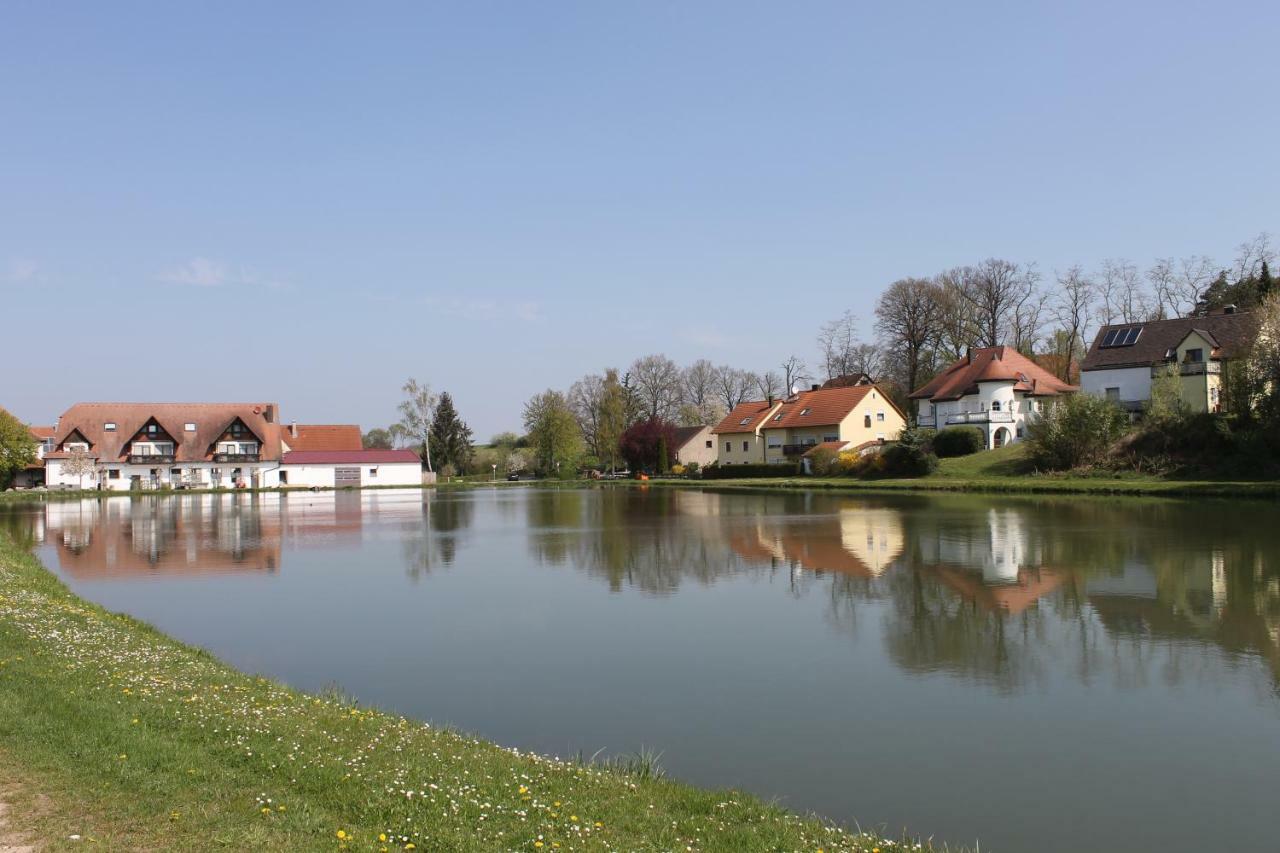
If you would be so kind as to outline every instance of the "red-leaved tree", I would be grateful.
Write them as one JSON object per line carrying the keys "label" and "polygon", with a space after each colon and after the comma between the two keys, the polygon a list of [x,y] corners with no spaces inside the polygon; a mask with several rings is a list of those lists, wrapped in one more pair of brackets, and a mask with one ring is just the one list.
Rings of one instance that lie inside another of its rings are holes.
{"label": "red-leaved tree", "polygon": [[624,431],[619,441],[619,453],[626,460],[632,471],[666,472],[675,460],[676,444],[676,426],[670,422],[659,418],[652,418],[634,424]]}

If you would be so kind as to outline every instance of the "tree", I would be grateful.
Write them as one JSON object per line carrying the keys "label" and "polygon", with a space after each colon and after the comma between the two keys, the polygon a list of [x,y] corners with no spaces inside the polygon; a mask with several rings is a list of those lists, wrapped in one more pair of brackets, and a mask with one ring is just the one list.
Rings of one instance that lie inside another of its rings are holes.
{"label": "tree", "polygon": [[374,428],[365,433],[362,438],[362,447],[365,449],[391,449],[393,446],[393,438],[390,430],[382,428]]}
{"label": "tree", "polygon": [[716,376],[715,389],[727,413],[747,399],[755,380],[749,372],[726,365],[722,365],[716,369]]}
{"label": "tree", "polygon": [[599,427],[600,407],[604,386],[604,378],[597,374],[588,374],[574,383],[569,390],[567,398],[577,420],[584,440],[590,453],[598,458],[604,455],[599,439]]}
{"label": "tree", "polygon": [[1125,259],[1106,259],[1103,263],[1097,278],[1097,292],[1100,299],[1101,325],[1109,325],[1117,322],[1134,323],[1145,321],[1158,313],[1158,309],[1143,286],[1143,282],[1136,266]]}
{"label": "tree", "polygon": [[820,329],[817,340],[823,360],[827,380],[856,372],[854,351],[858,344],[857,325],[857,317],[850,311],[845,311],[840,317],[823,325]]}
{"label": "tree", "polygon": [[632,471],[665,472],[674,461],[674,449],[676,445],[676,437],[675,426],[669,422],[655,418],[639,422],[630,426],[624,433],[620,441],[620,449],[623,456],[627,461]]}
{"label": "tree", "polygon": [[36,460],[35,442],[27,426],[7,411],[0,407],[0,488],[7,488],[15,475]]}
{"label": "tree", "polygon": [[518,450],[514,450],[507,456],[506,465],[506,470],[508,474],[519,474],[528,468],[528,460],[523,451]]}
{"label": "tree", "polygon": [[79,488],[83,490],[84,476],[93,476],[96,469],[96,460],[85,450],[76,447],[62,462],[61,467],[62,473],[79,478]]}
{"label": "tree", "polygon": [[1058,340],[1065,345],[1059,375],[1064,381],[1071,382],[1072,364],[1077,355],[1077,342],[1087,340],[1086,330],[1094,300],[1094,284],[1078,264],[1067,269],[1065,273],[1056,276],[1058,291],[1051,310],[1056,321],[1062,328],[1064,335]]}
{"label": "tree", "polygon": [[967,268],[958,294],[968,305],[972,312],[973,331],[978,346],[997,346],[1005,343],[1004,337],[1011,329],[1014,320],[1027,302],[1035,297],[1038,275],[1034,268],[1001,259],[989,258],[971,268]]}
{"label": "tree", "polygon": [[496,434],[492,437],[490,442],[492,446],[499,447],[513,448],[518,446],[521,440],[520,436],[513,432],[507,431]]}
{"label": "tree", "polygon": [[434,414],[430,429],[430,438],[437,450],[437,457],[442,468],[449,466],[456,472],[465,472],[469,467],[473,453],[472,442],[472,432],[465,422],[461,420],[453,404],[451,396],[447,391],[440,395]]}
{"label": "tree", "polygon": [[782,377],[775,371],[767,371],[757,374],[752,374],[756,389],[763,399],[772,399],[781,395],[783,391],[783,384]]}
{"label": "tree", "polygon": [[796,355],[790,355],[781,366],[783,375],[784,393],[790,395],[793,389],[798,389],[809,380],[808,369],[804,361]]}
{"label": "tree", "polygon": [[976,273],[973,267],[957,267],[940,274],[936,280],[939,290],[938,345],[946,357],[953,360],[960,358],[973,343],[977,336],[975,311],[972,301],[965,295]]}
{"label": "tree", "polygon": [[667,419],[673,418],[677,413],[682,397],[681,371],[672,360],[660,354],[654,354],[636,360],[629,371],[643,415],[649,418],[661,417]]}
{"label": "tree", "polygon": [[[716,367],[705,358],[696,361],[682,372],[682,421],[690,421],[685,425],[706,424],[714,423],[717,419],[716,392]],[[691,412],[684,411],[684,408],[697,413],[697,421],[693,420]]]}
{"label": "tree", "polygon": [[611,368],[606,371],[601,390],[597,429],[597,437],[598,449],[596,453],[602,464],[607,463],[611,471],[616,470],[619,453],[619,441],[628,424],[628,414],[627,395],[618,378],[618,370]]}
{"label": "tree", "polygon": [[1128,424],[1128,417],[1118,406],[1102,397],[1090,394],[1072,394],[1051,405],[1046,412],[1029,424],[1027,439],[1031,456],[1038,466],[1050,470],[1068,470],[1093,465],[1100,461],[1124,432]]}
{"label": "tree", "polygon": [[401,416],[400,421],[390,427],[393,437],[411,444],[418,444],[420,448],[419,452],[428,471],[433,473],[430,442],[430,429],[437,398],[432,392],[429,385],[419,383],[416,379],[410,378],[402,388],[407,398],[397,406]]}
{"label": "tree", "polygon": [[528,400],[524,408],[524,424],[528,434],[532,453],[538,469],[544,476],[568,473],[574,469],[583,449],[581,434],[571,408],[562,393],[550,389]]}
{"label": "tree", "polygon": [[928,279],[906,278],[893,282],[880,297],[875,308],[877,331],[887,348],[899,355],[905,367],[904,381],[908,393],[917,389],[924,355],[941,333],[941,318],[942,306],[940,286]]}

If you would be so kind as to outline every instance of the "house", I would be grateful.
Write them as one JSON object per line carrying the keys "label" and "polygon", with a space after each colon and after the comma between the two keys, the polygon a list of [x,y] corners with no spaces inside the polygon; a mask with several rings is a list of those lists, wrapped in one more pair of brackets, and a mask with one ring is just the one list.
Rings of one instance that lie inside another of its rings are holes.
{"label": "house", "polygon": [[16,473],[10,485],[14,488],[21,489],[43,486],[45,481],[45,471],[44,454],[51,446],[52,435],[55,428],[51,426],[27,426],[35,449],[35,460]]}
{"label": "house", "polygon": [[1140,412],[1151,398],[1152,379],[1163,374],[1176,377],[1180,398],[1192,412],[1219,412],[1222,404],[1222,378],[1231,360],[1243,354],[1257,334],[1259,323],[1257,315],[1228,309],[1213,315],[1104,326],[1097,334],[1081,367],[1081,386],[1084,392],[1107,397],[1132,413]]}
{"label": "house", "polygon": [[736,407],[712,431],[716,438],[717,460],[721,465],[753,463],[777,464],[798,459],[821,445],[837,450],[895,439],[906,425],[906,416],[876,384],[866,381],[857,384],[834,387],[813,386],[782,401],[767,400],[747,402]]}
{"label": "house", "polygon": [[[405,461],[363,456],[359,426],[280,424],[278,404],[264,403],[78,403],[66,411],[50,434],[44,455],[45,483],[51,487],[83,487],[115,490],[169,488],[270,488],[290,485],[288,471],[303,480],[295,485],[358,485],[384,474],[383,482],[421,484],[420,474],[410,478],[396,467]],[[72,456],[88,457],[89,467],[83,474],[68,470]],[[330,455],[293,458],[301,468],[285,467],[289,453]]]}
{"label": "house", "polygon": [[709,425],[689,426],[676,428],[675,451],[676,463],[683,465],[696,464],[701,468],[716,462],[715,438]]}
{"label": "house", "polygon": [[1011,347],[997,346],[971,349],[964,357],[954,362],[921,388],[909,395],[912,400],[921,400],[918,427],[934,429],[955,425],[971,425],[983,430],[987,448],[996,448],[1024,437],[1026,425],[1038,417],[1044,408],[1062,395],[1075,392],[1078,388],[1063,381]]}
{"label": "house", "polygon": [[424,482],[421,459],[415,450],[397,450],[357,449],[332,451],[318,450],[289,450],[283,454],[278,477],[280,486],[296,487],[344,488],[366,486],[420,486]]}

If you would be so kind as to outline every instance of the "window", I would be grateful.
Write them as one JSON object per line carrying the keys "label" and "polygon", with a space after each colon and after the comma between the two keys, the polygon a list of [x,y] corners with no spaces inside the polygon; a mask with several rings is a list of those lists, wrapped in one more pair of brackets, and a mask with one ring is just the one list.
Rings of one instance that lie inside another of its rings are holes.
{"label": "window", "polygon": [[879,422],[885,422],[885,412],[881,411],[877,413],[876,420]]}
{"label": "window", "polygon": [[65,444],[65,449],[68,451],[88,451],[88,444],[83,442],[70,442]]}
{"label": "window", "polygon": [[870,414],[864,415],[864,428],[870,428],[872,420]]}
{"label": "window", "polygon": [[713,441],[711,440],[706,440],[705,445],[707,449],[709,449],[713,448]]}
{"label": "window", "polygon": [[1120,387],[1109,387],[1105,389],[1105,398],[1109,401],[1116,402],[1120,401]]}
{"label": "window", "polygon": [[773,420],[776,422],[781,420],[783,416],[784,415],[780,412],[774,416]]}
{"label": "window", "polygon": [[154,423],[149,423],[146,428],[146,433],[150,436],[155,436],[158,432],[158,425]]}
{"label": "window", "polygon": [[181,479],[182,473],[181,468],[171,468],[170,474],[172,479]]}
{"label": "window", "polygon": [[744,453],[749,451],[749,442],[745,440],[742,443],[742,449]]}
{"label": "window", "polygon": [[117,427],[116,422],[104,422],[104,431],[115,431]]}
{"label": "window", "polygon": [[369,477],[376,477],[378,473],[378,469],[375,467],[369,469]]}
{"label": "window", "polygon": [[996,412],[1001,411],[1001,402],[997,400],[992,402],[991,407],[991,411]]}
{"label": "window", "polygon": [[1185,361],[1188,363],[1199,363],[1203,362],[1203,350],[1199,348],[1193,348],[1186,351]]}
{"label": "window", "polygon": [[732,451],[732,447],[731,442],[727,441],[725,443],[725,449],[726,453],[728,453]]}
{"label": "window", "polygon": [[210,472],[212,482],[216,484],[220,482],[222,478],[222,470],[219,468],[212,468]]}
{"label": "window", "polygon": [[188,422],[184,424],[184,430],[187,432],[196,432],[196,424],[192,422]]}
{"label": "window", "polygon": [[839,441],[839,435],[823,435],[823,442],[835,442]]}
{"label": "window", "polygon": [[108,479],[116,480],[120,479],[120,469],[116,468],[108,469]]}
{"label": "window", "polygon": [[805,416],[809,415],[811,411],[811,407],[805,407],[800,411],[800,416]]}
{"label": "window", "polygon": [[230,431],[232,435],[239,436],[243,431],[243,425],[238,421],[231,424]]}

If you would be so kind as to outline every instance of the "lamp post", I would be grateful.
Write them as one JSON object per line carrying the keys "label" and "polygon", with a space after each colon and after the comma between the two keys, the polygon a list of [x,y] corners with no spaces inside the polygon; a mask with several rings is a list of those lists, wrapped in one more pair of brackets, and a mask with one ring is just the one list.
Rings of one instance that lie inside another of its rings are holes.
{"label": "lamp post", "polygon": [[493,482],[496,482],[496,463],[491,463],[491,467],[493,470]]}

